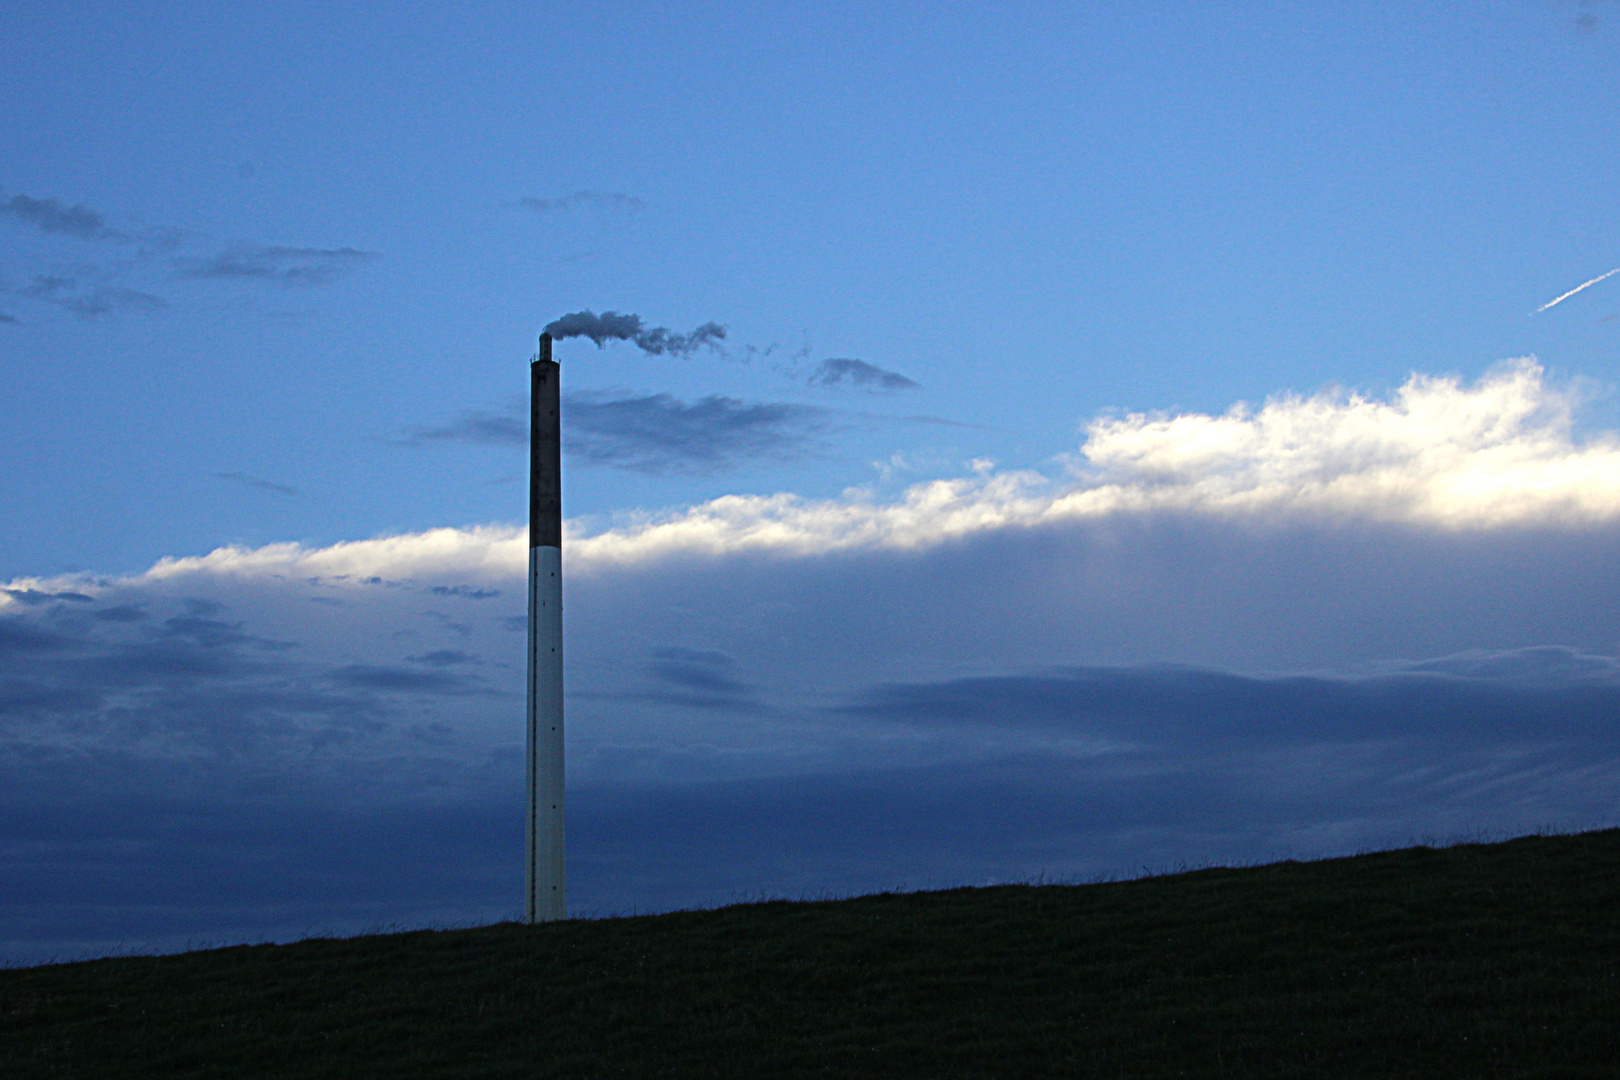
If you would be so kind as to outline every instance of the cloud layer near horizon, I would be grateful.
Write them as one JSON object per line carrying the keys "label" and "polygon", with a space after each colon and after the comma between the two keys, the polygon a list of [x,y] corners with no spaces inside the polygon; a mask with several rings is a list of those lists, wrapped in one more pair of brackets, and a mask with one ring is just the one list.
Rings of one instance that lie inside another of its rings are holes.
{"label": "cloud layer near horizon", "polygon": [[[1610,432],[1575,438],[1576,393],[1549,385],[1539,364],[1524,359],[1502,365],[1471,387],[1454,378],[1414,375],[1387,403],[1340,392],[1274,398],[1258,409],[1238,405],[1224,415],[1130,416],[1093,420],[1065,478],[1030,472],[999,472],[980,462],[973,475],[918,484],[887,503],[856,487],[835,501],[806,499],[792,494],[730,495],[665,515],[625,515],[625,523],[594,533],[570,522],[566,555],[574,573],[671,557],[749,552],[803,557],[838,551],[925,549],[973,535],[1070,523],[1145,520],[1161,514],[1186,514],[1227,524],[1385,526],[1470,532],[1542,527],[1595,528],[1620,519],[1620,437]],[[219,549],[205,556],[164,559],[147,573],[164,577],[189,570],[387,575],[428,568],[518,571],[525,563],[520,526],[490,525],[346,542],[313,551],[294,544]]]}
{"label": "cloud layer near horizon", "polygon": [[[1576,438],[1572,398],[1523,361],[1471,385],[1417,376],[1385,403],[1342,394],[1280,399],[1220,416],[1122,417],[1095,421],[1065,477],[979,472],[913,487],[888,503],[856,490],[837,500],[741,495],[567,540],[571,880],[579,908],[609,911],[723,901],[736,896],[1132,871],[1172,863],[1334,853],[1476,828],[1510,831],[1607,820],[1620,759],[1617,593],[1620,589],[1620,463],[1613,435]],[[207,927],[224,939],[398,920],[508,915],[520,865],[523,531],[493,524],[305,548],[290,543],[164,560],[137,575],[17,580],[1,596],[0,855],[19,871],[0,899],[8,949],[92,950]],[[353,851],[344,836],[365,836],[383,858]]]}

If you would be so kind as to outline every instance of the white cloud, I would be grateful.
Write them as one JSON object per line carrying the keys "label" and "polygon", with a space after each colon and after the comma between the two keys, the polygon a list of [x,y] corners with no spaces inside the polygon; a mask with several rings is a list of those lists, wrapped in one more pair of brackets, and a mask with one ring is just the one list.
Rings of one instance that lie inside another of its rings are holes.
{"label": "white cloud", "polygon": [[874,503],[857,490],[838,500],[806,500],[790,494],[723,497],[668,517],[573,540],[570,557],[579,569],[682,552],[770,551],[800,555],[860,548],[920,549],[967,535],[1003,528],[1167,510],[1230,516],[1291,514],[1459,529],[1589,523],[1620,518],[1620,442],[1611,432],[1579,443],[1573,436],[1574,394],[1546,383],[1542,368],[1531,359],[1504,364],[1471,387],[1454,378],[1413,375],[1388,403],[1339,392],[1273,398],[1257,411],[1240,404],[1223,415],[1130,416],[1093,421],[1080,452],[1084,460],[1066,485],[1032,472],[989,473],[913,485],[894,503]]}
{"label": "white cloud", "polygon": [[[1240,404],[1222,415],[1129,416],[1093,420],[1070,477],[1058,481],[1033,471],[997,472],[977,462],[972,476],[914,484],[893,502],[876,502],[861,488],[836,499],[808,499],[792,494],[728,495],[662,517],[647,517],[591,535],[572,524],[566,547],[571,571],[585,574],[687,554],[769,553],[794,557],[859,550],[918,550],[994,530],[1175,511],[1220,517],[1352,521],[1460,530],[1591,524],[1620,519],[1620,441],[1612,431],[1578,441],[1572,428],[1578,397],[1568,389],[1549,385],[1539,364],[1525,358],[1502,365],[1471,386],[1454,377],[1414,375],[1387,402],[1338,391],[1274,397],[1257,410]],[[222,548],[203,556],[165,559],[124,584],[199,576],[310,578],[355,585],[367,579],[461,574],[484,580],[515,579],[526,565],[526,530],[518,525],[437,529],[308,549],[296,544]],[[10,583],[13,589],[92,588],[80,579],[27,579]],[[0,593],[0,611],[14,601]]]}
{"label": "white cloud", "polygon": [[1339,392],[1273,398],[1256,412],[1240,404],[1222,416],[1129,417],[1094,421],[1082,453],[1107,483],[1058,501],[1088,510],[1156,506],[1229,511],[1296,509],[1448,527],[1486,528],[1502,525],[1604,520],[1620,515],[1620,443],[1611,432],[1579,444],[1572,435],[1576,396],[1546,384],[1542,367],[1524,358],[1501,366],[1470,388],[1456,378],[1413,375],[1388,403]]}
{"label": "white cloud", "polygon": [[527,561],[526,527],[493,525],[458,528],[438,528],[423,532],[347,542],[311,550],[291,542],[256,548],[225,547],[200,557],[164,558],[144,575],[155,581],[202,573],[232,576],[261,576],[277,574],[300,578],[319,577],[340,581],[362,579],[373,576],[398,577],[459,571],[497,577],[522,573]]}

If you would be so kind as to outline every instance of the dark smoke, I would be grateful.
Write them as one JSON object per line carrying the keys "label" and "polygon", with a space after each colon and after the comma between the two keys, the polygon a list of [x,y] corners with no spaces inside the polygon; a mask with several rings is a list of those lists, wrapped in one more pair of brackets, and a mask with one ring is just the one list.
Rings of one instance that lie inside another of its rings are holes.
{"label": "dark smoke", "polygon": [[604,310],[600,315],[588,310],[567,314],[547,325],[544,330],[557,340],[575,337],[588,337],[600,348],[612,339],[630,341],[649,355],[687,356],[701,347],[723,351],[719,343],[726,338],[726,327],[713,322],[704,323],[687,334],[675,333],[664,327],[647,328],[640,316]]}
{"label": "dark smoke", "polygon": [[557,340],[581,336],[588,337],[599,347],[603,347],[608,340],[631,340],[644,331],[643,322],[639,316],[606,311],[599,315],[587,310],[579,312],[567,314],[547,325],[543,330]]}

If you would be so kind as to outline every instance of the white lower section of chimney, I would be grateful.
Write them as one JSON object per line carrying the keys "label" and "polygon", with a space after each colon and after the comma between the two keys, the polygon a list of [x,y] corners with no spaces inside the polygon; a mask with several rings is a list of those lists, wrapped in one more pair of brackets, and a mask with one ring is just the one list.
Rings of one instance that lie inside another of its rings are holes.
{"label": "white lower section of chimney", "polygon": [[528,604],[527,765],[527,886],[526,919],[530,923],[566,919],[564,821],[563,644],[560,547],[540,546],[530,548]]}

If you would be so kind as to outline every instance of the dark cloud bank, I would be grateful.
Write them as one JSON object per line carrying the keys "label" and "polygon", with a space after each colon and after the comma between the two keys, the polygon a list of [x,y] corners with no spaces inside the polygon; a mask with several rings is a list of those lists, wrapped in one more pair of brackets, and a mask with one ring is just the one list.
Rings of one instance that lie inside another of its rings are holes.
{"label": "dark cloud bank", "polygon": [[[60,593],[24,598],[30,616],[0,615],[0,956],[19,961],[151,943],[174,947],[205,942],[394,919],[400,897],[417,894],[424,920],[432,909],[464,911],[465,876],[445,863],[445,852],[464,846],[476,863],[503,832],[500,820],[478,821],[484,804],[510,802],[505,769],[491,775],[487,762],[440,757],[430,729],[421,729],[421,703],[499,692],[468,667],[474,658],[434,652],[400,664],[344,664],[303,657],[299,643],[259,636],[216,601],[198,600],[152,606],[108,605]],[[450,843],[416,848],[412,835],[437,835]],[[379,753],[379,740],[392,732],[406,737]],[[379,845],[368,852],[355,845],[369,835]],[[448,812],[431,804],[449,797]]]}
{"label": "dark cloud bank", "polygon": [[[1620,771],[1620,667],[1613,658],[1563,646],[1478,650],[1345,672],[1266,677],[1206,666],[1072,665],[968,677],[879,682],[848,668],[833,691],[795,702],[774,691],[802,663],[796,651],[767,662],[781,631],[750,620],[734,651],[695,645],[717,612],[768,609],[797,631],[804,656],[853,624],[832,619],[838,586],[823,570],[760,567],[770,585],[735,581],[717,596],[713,577],[580,586],[572,601],[596,613],[573,629],[583,655],[641,657],[632,667],[575,680],[575,752],[591,752],[594,717],[644,709],[656,738],[678,750],[683,716],[796,726],[807,746],[866,736],[942,748],[934,762],[850,756],[765,777],[674,782],[581,767],[570,800],[570,887],[577,912],[656,910],[764,895],[806,895],[1034,878],[1083,879],[1212,862],[1333,854],[1430,838],[1611,821]],[[454,717],[467,701],[501,697],[520,715],[520,675],[459,648],[404,652],[397,661],[339,662],[253,628],[244,612],[207,599],[108,604],[73,592],[36,590],[0,623],[0,953],[15,961],[410,924],[453,924],[514,916],[520,887],[522,766],[517,743],[469,754],[434,716]],[[419,592],[483,606],[501,590],[447,584]],[[907,613],[925,637],[940,613],[972,599],[958,594]],[[856,606],[855,618],[893,601],[879,590]],[[910,647],[902,633],[874,649],[879,659]],[[697,621],[687,591],[712,593]],[[918,570],[948,576],[948,555]]]}

